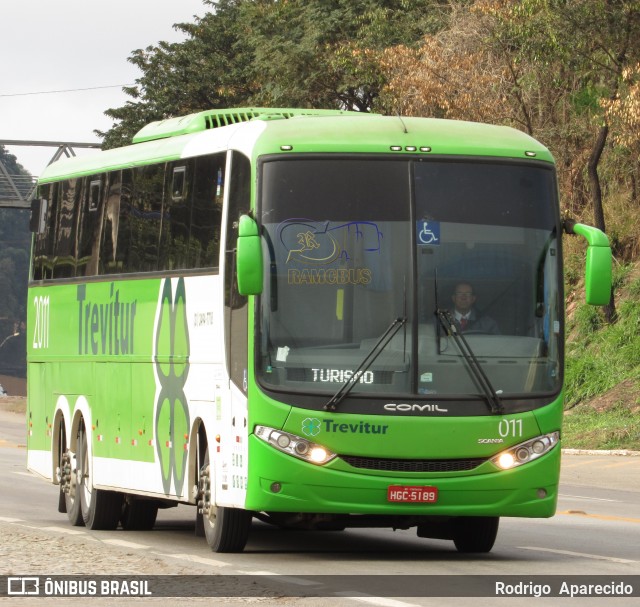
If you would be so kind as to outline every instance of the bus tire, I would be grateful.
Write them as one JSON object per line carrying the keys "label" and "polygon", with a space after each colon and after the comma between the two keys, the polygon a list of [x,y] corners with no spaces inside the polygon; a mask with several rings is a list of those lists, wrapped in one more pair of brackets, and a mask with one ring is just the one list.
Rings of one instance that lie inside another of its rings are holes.
{"label": "bus tire", "polygon": [[499,525],[499,517],[462,517],[456,522],[453,540],[457,551],[463,553],[487,553],[491,551],[496,539]]}
{"label": "bus tire", "polygon": [[[89,461],[88,440],[85,426],[82,420],[78,436],[78,472],[80,476],[77,485],[75,502],[79,501],[83,520],[86,527],[93,530],[111,530],[117,527],[120,519],[123,495],[117,492],[98,489],[94,488],[91,474],[92,468]],[[77,498],[78,491],[80,499]]]}
{"label": "bus tire", "polygon": [[158,511],[158,502],[153,500],[149,500],[130,498],[124,498],[120,520],[123,529],[128,530],[140,530],[142,531],[151,530],[155,524]]}
{"label": "bus tire", "polygon": [[207,542],[213,552],[221,553],[242,552],[247,542],[252,518],[252,514],[244,509],[216,506],[211,501],[211,479],[208,448],[205,453],[204,464],[200,473],[200,480],[202,508],[202,524]]}
{"label": "bus tire", "polygon": [[66,512],[69,523],[73,526],[84,526],[84,521],[82,517],[82,512],[80,500],[80,490],[77,483],[77,469],[79,465],[78,459],[66,448],[66,438],[63,430],[61,430],[59,448],[60,456],[60,488],[59,505],[58,510],[61,512]]}
{"label": "bus tire", "polygon": [[79,493],[79,489],[76,485],[75,491],[72,487],[71,491],[76,493],[73,495],[67,492],[64,496],[66,513],[70,524],[73,526],[83,526],[85,525],[82,514],[81,501]]}
{"label": "bus tire", "polygon": [[203,517],[204,530],[207,542],[213,552],[221,553],[242,552],[248,539],[252,515],[244,509],[225,507],[211,507],[209,517]]}

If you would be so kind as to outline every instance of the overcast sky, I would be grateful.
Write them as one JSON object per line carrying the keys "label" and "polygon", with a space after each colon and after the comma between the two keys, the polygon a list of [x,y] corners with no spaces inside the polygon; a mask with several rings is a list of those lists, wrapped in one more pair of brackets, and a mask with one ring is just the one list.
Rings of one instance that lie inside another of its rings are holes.
{"label": "overcast sky", "polygon": [[[200,0],[0,0],[0,139],[97,142],[93,129],[106,130],[113,124],[103,113],[106,109],[122,106],[128,98],[119,87],[77,92],[21,95],[29,93],[133,84],[141,74],[137,68],[127,61],[133,50],[156,44],[162,40],[173,42],[183,40],[184,36],[173,29],[173,23],[194,22],[194,15],[201,16],[212,9]],[[34,176],[39,175],[55,152],[55,148],[6,147]]]}

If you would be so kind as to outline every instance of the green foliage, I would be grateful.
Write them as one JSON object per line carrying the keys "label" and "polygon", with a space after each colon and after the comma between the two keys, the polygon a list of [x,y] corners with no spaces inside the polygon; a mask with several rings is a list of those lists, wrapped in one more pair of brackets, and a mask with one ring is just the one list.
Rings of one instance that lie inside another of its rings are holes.
{"label": "green foliage", "polygon": [[0,159],[10,175],[29,175],[28,171],[27,171],[17,162],[17,158],[12,154],[7,151],[3,145],[0,145]]}
{"label": "green foliage", "polygon": [[563,424],[563,444],[564,448],[589,449],[621,449],[640,450],[640,416],[637,411],[626,402],[616,402],[605,411],[599,411],[591,408],[582,410],[577,414],[566,415]]}
{"label": "green foliage", "polygon": [[104,139],[104,147],[109,148],[130,143],[131,137],[143,126],[152,121],[187,114],[205,109],[247,105],[257,87],[252,72],[253,55],[249,46],[244,42],[245,26],[240,16],[240,11],[246,0],[219,0],[215,5],[215,13],[208,13],[191,24],[177,24],[176,28],[186,33],[188,37],[184,42],[171,44],[161,41],[157,45],[133,51],[129,59],[143,73],[134,86],[125,90],[132,99],[122,107],[109,109],[105,113],[117,122],[107,133],[98,132]]}
{"label": "green foliage", "polygon": [[640,298],[640,278],[633,280],[629,285],[628,290],[629,294],[631,297]]}
{"label": "green foliage", "polygon": [[602,327],[604,320],[601,311],[597,308],[593,306],[584,304],[578,307],[575,314],[575,323],[577,328],[580,332],[584,339],[588,341],[592,333]]}
{"label": "green foliage", "polygon": [[640,302],[636,299],[627,299],[619,306],[617,323],[610,325],[605,324],[599,311],[586,305],[579,308],[570,324],[570,330],[577,326],[580,337],[567,345],[565,374],[567,401],[569,407],[599,395],[628,379],[640,380]]}
{"label": "green foliage", "polygon": [[614,264],[612,274],[612,288],[616,291],[620,290],[626,283],[630,274],[633,270],[633,265],[628,263],[620,264]]}
{"label": "green foliage", "polygon": [[[21,352],[21,360],[15,360],[13,349],[9,360],[5,359],[6,340],[16,332],[21,332],[26,319],[27,289],[31,235],[29,228],[29,210],[0,208],[0,294],[0,345],[5,345],[0,351],[0,372],[23,370],[26,363],[23,352]],[[15,156],[11,155],[0,144],[0,160],[11,175],[29,175],[17,162]]]}
{"label": "green foliage", "polygon": [[122,107],[109,109],[105,113],[115,121],[113,128],[102,134],[105,148],[126,144],[141,127],[149,122],[207,109],[256,105],[325,108],[343,107],[368,112],[384,83],[380,66],[364,58],[365,49],[381,48],[400,43],[415,44],[428,32],[442,27],[449,9],[446,0],[291,0],[284,2],[269,0],[221,0],[206,3],[216,8],[190,24],[179,24],[175,27],[188,35],[184,42],[171,44],[164,42],[134,51],[129,59],[142,73],[135,86],[125,90],[132,99]]}

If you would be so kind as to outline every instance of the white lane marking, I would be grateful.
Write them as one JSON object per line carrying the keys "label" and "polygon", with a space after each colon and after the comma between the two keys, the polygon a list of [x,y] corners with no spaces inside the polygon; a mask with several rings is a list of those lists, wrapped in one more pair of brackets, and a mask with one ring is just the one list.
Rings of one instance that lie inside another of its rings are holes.
{"label": "white lane marking", "polygon": [[0,517],[0,522],[12,523],[23,522],[23,519],[14,518],[8,517]]}
{"label": "white lane marking", "polygon": [[48,531],[52,531],[66,534],[71,535],[87,535],[87,531],[79,530],[72,528],[53,526],[48,526],[50,527],[45,527],[39,528]]}
{"label": "white lane marking", "polygon": [[591,559],[600,560],[618,563],[632,564],[638,562],[638,561],[614,557],[610,557],[599,555],[562,550],[539,547],[529,547],[521,546],[520,549],[543,552],[548,552],[552,553]]}
{"label": "white lane marking", "polygon": [[617,500],[605,498],[597,498],[593,497],[581,496],[562,494],[559,494],[559,498],[572,499],[591,501],[613,502],[620,503],[620,500]]}
{"label": "white lane marking", "polygon": [[229,563],[212,559],[184,553],[167,553],[155,551],[151,553],[163,557],[165,557],[212,566],[217,567],[225,567],[231,565]]}
{"label": "white lane marking", "polygon": [[124,547],[134,549],[149,549],[150,547],[149,545],[145,545],[124,540],[116,539],[103,539],[102,542],[106,544]]}
{"label": "white lane marking", "polygon": [[335,592],[334,594],[343,598],[375,605],[379,605],[383,607],[420,607],[415,604],[388,598],[377,597],[354,591]]}

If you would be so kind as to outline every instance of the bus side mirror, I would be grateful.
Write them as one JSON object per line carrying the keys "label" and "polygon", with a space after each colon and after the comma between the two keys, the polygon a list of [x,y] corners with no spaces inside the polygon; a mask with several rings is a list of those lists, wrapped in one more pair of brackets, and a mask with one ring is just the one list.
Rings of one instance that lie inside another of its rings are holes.
{"label": "bus side mirror", "polygon": [[588,243],[586,255],[585,280],[586,303],[592,305],[607,305],[610,301],[612,285],[612,255],[608,237],[599,229],[579,223],[568,221],[564,223],[566,232],[570,234],[578,234],[584,237]]}
{"label": "bus side mirror", "polygon": [[263,284],[263,271],[262,248],[258,225],[255,220],[247,215],[242,215],[240,219],[237,246],[236,265],[238,290],[241,295],[257,295],[262,292]]}
{"label": "bus side mirror", "polygon": [[44,232],[46,227],[45,222],[48,203],[46,199],[41,198],[32,200],[31,205],[30,227],[30,231],[37,234],[40,234]]}

